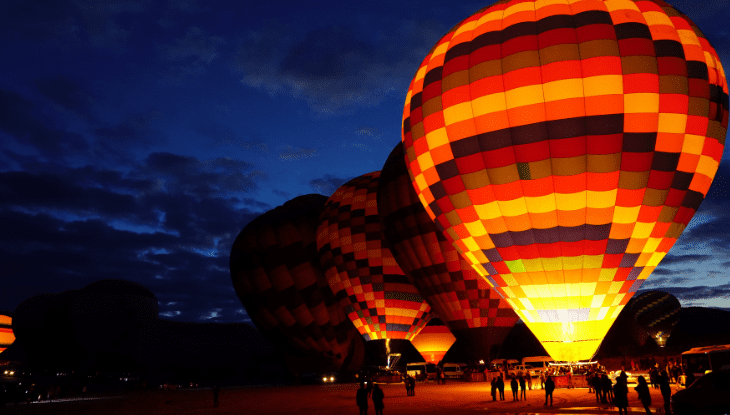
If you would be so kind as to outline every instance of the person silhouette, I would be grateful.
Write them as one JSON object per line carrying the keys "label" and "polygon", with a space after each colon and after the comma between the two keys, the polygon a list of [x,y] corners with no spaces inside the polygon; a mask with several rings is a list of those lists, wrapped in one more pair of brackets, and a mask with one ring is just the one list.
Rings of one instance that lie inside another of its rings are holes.
{"label": "person silhouette", "polygon": [[618,409],[619,415],[623,414],[628,415],[628,389],[626,379],[622,377],[618,377],[616,383],[613,387],[614,397],[614,403]]}
{"label": "person silhouette", "polygon": [[604,400],[603,398],[601,384],[601,379],[598,373],[596,372],[593,377],[590,381],[591,384],[594,390],[596,395],[596,400],[598,404]]}
{"label": "person silhouette", "polygon": [[505,386],[502,376],[497,377],[497,386],[501,402],[505,400],[504,392]]}
{"label": "person silhouette", "polygon": [[526,381],[524,376],[523,375],[519,375],[518,382],[519,382],[520,394],[520,400],[526,400]]}
{"label": "person silhouette", "polygon": [[496,377],[491,379],[491,395],[493,399],[493,401],[496,401],[497,399],[497,388],[498,390],[497,383],[497,379]]}
{"label": "person silhouette", "polygon": [[613,403],[613,385],[610,379],[607,374],[603,374],[601,378],[601,385],[604,401],[604,403]]}
{"label": "person silhouette", "polygon": [[378,384],[375,384],[372,394],[372,398],[374,406],[375,411],[375,415],[383,415],[384,402],[383,404],[384,395],[383,391]]}
{"label": "person silhouette", "polygon": [[356,402],[358,407],[360,411],[360,415],[367,415],[368,405],[368,388],[367,390],[364,382],[360,384],[360,389],[357,390],[356,397]]}
{"label": "person silhouette", "polygon": [[671,407],[670,403],[671,395],[671,387],[669,381],[669,376],[666,371],[663,371],[659,374],[658,381],[660,389],[664,402],[665,413],[670,415],[671,411]]}
{"label": "person silhouette", "polygon": [[639,376],[637,381],[638,385],[634,388],[638,394],[638,396],[645,410],[647,415],[651,415],[650,407],[651,405],[651,397],[648,385],[644,377],[643,376]]}
{"label": "person silhouette", "polygon": [[547,378],[545,382],[545,390],[546,396],[545,405],[547,405],[548,400],[548,396],[550,401],[550,406],[552,406],[553,402],[553,392],[555,388],[555,384],[551,376],[547,376]]}
{"label": "person silhouette", "polygon": [[512,374],[510,384],[513,397],[513,401],[515,401],[519,400],[518,391],[518,382],[515,376],[513,375]]}

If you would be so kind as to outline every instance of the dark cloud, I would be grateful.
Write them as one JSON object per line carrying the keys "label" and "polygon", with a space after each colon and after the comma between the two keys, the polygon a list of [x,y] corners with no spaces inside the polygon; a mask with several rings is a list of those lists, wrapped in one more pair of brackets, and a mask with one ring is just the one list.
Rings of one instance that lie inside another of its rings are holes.
{"label": "dark cloud", "polygon": [[321,194],[329,196],[333,194],[338,188],[351,179],[352,178],[340,178],[326,174],[324,177],[310,180],[309,185]]}
{"label": "dark cloud", "polygon": [[74,111],[79,111],[85,109],[88,105],[92,103],[92,99],[84,89],[81,83],[69,76],[58,74],[50,77],[37,79],[35,82],[37,89],[47,98],[52,102],[64,108]]}
{"label": "dark cloud", "polygon": [[677,255],[667,254],[662,260],[660,264],[661,266],[670,265],[681,263],[694,263],[703,262],[712,259],[713,255],[697,254]]}
{"label": "dark cloud", "polygon": [[289,161],[312,157],[316,155],[317,151],[316,149],[308,148],[296,148],[292,146],[287,146],[279,152],[279,157],[283,160]]}
{"label": "dark cloud", "polygon": [[22,146],[30,146],[43,155],[58,157],[62,157],[81,152],[87,152],[88,144],[85,138],[78,134],[57,129],[50,120],[42,115],[42,111],[37,105],[15,92],[6,90],[0,90],[0,112],[2,116],[0,120],[0,134],[4,133],[14,138],[17,143]]}
{"label": "dark cloud", "polygon": [[241,80],[246,86],[262,89],[273,95],[283,93],[305,100],[311,109],[321,115],[332,115],[355,108],[377,105],[389,95],[402,93],[403,85],[408,85],[417,67],[430,48],[448,30],[444,25],[431,21],[414,22],[407,21],[391,26],[392,30],[365,39],[358,34],[369,29],[344,25],[335,25],[313,30],[303,35],[293,33],[291,28],[273,22],[260,31],[249,33],[248,37],[241,41],[234,66],[243,75]]}

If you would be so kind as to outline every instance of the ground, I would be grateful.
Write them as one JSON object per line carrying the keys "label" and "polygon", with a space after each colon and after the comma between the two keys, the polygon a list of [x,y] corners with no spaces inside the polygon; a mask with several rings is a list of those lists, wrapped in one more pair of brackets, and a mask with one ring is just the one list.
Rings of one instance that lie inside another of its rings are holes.
{"label": "ground", "polygon": [[[140,391],[88,400],[10,405],[0,410],[4,415],[31,414],[73,415],[82,414],[117,415],[125,414],[144,415],[172,415],[201,414],[239,415],[300,414],[333,415],[358,414],[355,402],[356,384],[315,385],[273,387],[221,388],[218,408],[213,408],[213,394],[211,389],[167,391]],[[608,405],[597,405],[595,395],[589,394],[587,389],[557,389],[554,393],[554,402],[552,408],[544,405],[545,399],[544,390],[528,390],[526,401],[513,402],[509,385],[505,391],[505,401],[493,402],[486,382],[470,382],[452,381],[444,385],[417,383],[415,396],[407,396],[404,384],[382,384],[385,396],[385,414],[412,415],[431,414],[446,415],[470,413],[491,414],[617,414],[617,409]],[[658,389],[651,388],[653,412],[663,413],[663,401]],[[629,401],[631,412],[645,413],[631,384]],[[368,414],[374,414],[371,401]]]}

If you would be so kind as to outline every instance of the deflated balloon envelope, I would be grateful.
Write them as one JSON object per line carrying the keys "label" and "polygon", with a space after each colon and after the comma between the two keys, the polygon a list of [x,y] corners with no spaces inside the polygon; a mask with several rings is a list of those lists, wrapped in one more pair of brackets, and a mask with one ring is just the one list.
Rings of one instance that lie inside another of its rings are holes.
{"label": "deflated balloon envelope", "polygon": [[366,340],[389,339],[413,339],[431,318],[430,308],[396,262],[387,243],[382,237],[382,225],[378,214],[377,191],[380,172],[372,172],[353,179],[343,185],[329,198],[321,215],[317,235],[317,244],[321,263],[331,288],[340,301],[348,316]]}
{"label": "deflated balloon envelope", "polygon": [[142,328],[157,319],[159,311],[158,301],[154,294],[148,289],[131,281],[115,279],[107,279],[91,283],[78,292],[69,303],[69,316],[72,323],[73,334],[88,352],[108,352],[129,355],[134,354],[139,344],[139,339]]}
{"label": "deflated balloon envelope", "polygon": [[668,339],[674,327],[679,320],[681,305],[675,296],[662,291],[647,291],[635,297],[631,305],[631,311],[635,320],[639,326],[645,329],[648,333],[660,347],[665,347]]}
{"label": "deflated balloon envelope", "polygon": [[490,360],[490,348],[501,345],[518,319],[511,307],[470,265],[436,227],[419,200],[409,178],[402,146],[400,142],[390,154],[381,172],[378,188],[378,211],[383,224],[383,232],[398,263],[439,318],[467,350],[470,360]]}
{"label": "deflated balloon envelope", "polygon": [[321,210],[327,200],[326,196],[311,194],[298,197],[261,215],[246,225],[234,242],[230,257],[230,268],[233,284],[237,294],[255,325],[273,342],[301,352],[318,353],[330,359],[333,370],[346,369],[355,369],[360,365],[364,354],[362,340],[331,291],[319,264],[316,246],[316,231]]}
{"label": "deflated balloon envelope", "polygon": [[728,90],[724,71],[715,50],[691,20],[663,1],[617,1],[548,2],[527,0],[516,2],[497,2],[462,21],[436,43],[416,71],[405,99],[402,135],[409,174],[419,199],[437,225],[470,263],[507,300],[555,360],[570,361],[590,359],[625,304],[664,257],[690,221],[710,187],[722,155],[728,123]]}

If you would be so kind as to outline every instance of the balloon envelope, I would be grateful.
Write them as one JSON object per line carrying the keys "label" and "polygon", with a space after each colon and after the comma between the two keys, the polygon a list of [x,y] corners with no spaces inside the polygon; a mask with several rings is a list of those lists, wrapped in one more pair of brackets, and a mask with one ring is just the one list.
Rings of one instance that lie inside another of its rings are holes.
{"label": "balloon envelope", "polygon": [[722,155],[728,120],[728,91],[724,71],[715,50],[691,20],[661,0],[633,1],[525,1],[500,1],[459,23],[434,46],[418,69],[408,90],[404,109],[402,137],[411,180],[426,211],[469,262],[507,300],[555,360],[572,361],[591,358],[620,310],[663,258],[692,218],[709,188]]}
{"label": "balloon envelope", "polygon": [[261,215],[246,225],[234,242],[230,257],[230,268],[233,284],[237,294],[255,325],[276,344],[286,345],[300,352],[316,352],[328,357],[336,370],[348,365],[356,354],[362,359],[364,354],[362,341],[331,291],[319,264],[316,246],[316,229],[319,222],[319,215],[327,199],[323,195],[311,194],[298,197]]}
{"label": "balloon envelope", "polygon": [[660,347],[665,347],[668,339],[673,329],[679,320],[681,305],[675,296],[665,292],[659,291],[647,291],[635,297],[631,305],[631,311],[635,320],[639,326],[645,329],[648,333]]}
{"label": "balloon envelope", "polygon": [[353,179],[341,186],[328,200],[320,218],[320,224],[317,231],[317,244],[321,262],[331,289],[340,301],[346,313],[365,340],[388,339],[413,339],[431,318],[430,307],[423,299],[398,265],[382,235],[382,228],[377,205],[377,191],[380,172],[372,172]]}
{"label": "balloon envelope", "polygon": [[456,338],[467,345],[470,360],[489,360],[491,347],[502,343],[519,318],[511,307],[470,265],[436,227],[419,200],[409,178],[402,147],[400,142],[390,154],[381,172],[378,190],[378,209],[383,225],[383,232],[398,263],[439,318]]}
{"label": "balloon envelope", "polygon": [[12,329],[12,317],[6,314],[0,314],[0,353],[4,352],[15,340],[15,336]]}
{"label": "balloon envelope", "polygon": [[432,319],[427,326],[423,328],[419,334],[411,341],[413,345],[418,351],[426,362],[438,364],[457,339],[451,332],[447,326],[437,319]]}

